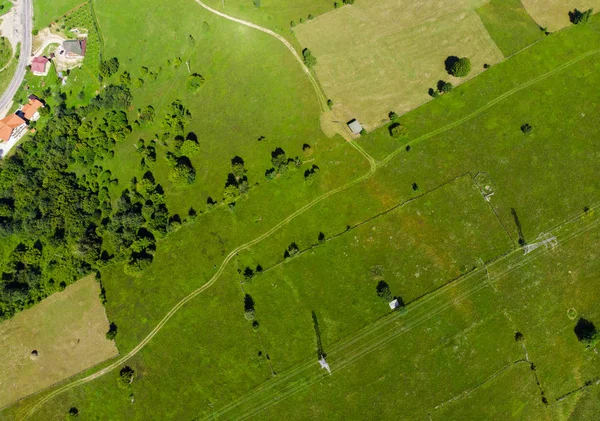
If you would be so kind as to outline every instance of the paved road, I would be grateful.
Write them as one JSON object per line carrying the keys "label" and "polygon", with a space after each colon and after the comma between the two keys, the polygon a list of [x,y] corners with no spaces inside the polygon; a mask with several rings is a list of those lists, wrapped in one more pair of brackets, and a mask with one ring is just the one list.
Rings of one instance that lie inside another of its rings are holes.
{"label": "paved road", "polygon": [[0,98],[0,110],[2,110],[10,105],[25,76],[26,71],[26,67],[29,63],[32,50],[32,26],[33,15],[32,0],[18,0],[14,7],[20,8],[19,12],[22,22],[20,37],[20,55],[17,70],[9,85]]}

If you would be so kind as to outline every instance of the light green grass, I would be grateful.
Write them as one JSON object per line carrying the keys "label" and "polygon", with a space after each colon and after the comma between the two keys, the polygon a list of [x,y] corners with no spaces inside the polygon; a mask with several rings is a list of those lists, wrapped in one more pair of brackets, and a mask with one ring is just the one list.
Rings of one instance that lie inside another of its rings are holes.
{"label": "light green grass", "polygon": [[544,34],[522,5],[521,0],[492,0],[492,1],[476,10],[490,35],[503,54],[507,57],[536,42],[543,38]]}
{"label": "light green grass", "polygon": [[10,60],[11,60],[13,51],[12,52],[12,47],[9,42],[7,38],[3,37],[0,37],[0,69],[6,67]]}
{"label": "light green grass", "polygon": [[19,44],[16,51],[12,61],[10,63],[4,70],[0,72],[0,91],[3,92],[10,83],[16,71],[18,63],[18,57],[20,50],[20,44]]}
{"label": "light green grass", "polygon": [[33,0],[34,14],[34,29],[39,30],[44,28],[56,21],[65,14],[74,8],[86,2],[82,0],[54,0],[50,1],[44,0]]}
{"label": "light green grass", "polygon": [[12,3],[8,0],[0,0],[0,16],[4,15],[6,13],[11,9],[12,5]]}

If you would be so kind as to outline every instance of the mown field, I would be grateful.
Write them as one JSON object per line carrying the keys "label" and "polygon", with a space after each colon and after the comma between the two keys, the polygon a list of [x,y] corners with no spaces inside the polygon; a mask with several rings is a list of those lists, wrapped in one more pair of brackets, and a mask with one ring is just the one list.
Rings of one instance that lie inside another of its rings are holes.
{"label": "mown field", "polygon": [[[99,299],[100,287],[91,275],[70,286],[36,306],[19,314],[12,319],[0,324],[0,343],[3,355],[1,362],[0,389],[0,407],[5,407],[19,399],[59,382],[75,374],[116,355],[117,350],[113,342],[106,339],[105,335],[109,328],[104,308]],[[29,357],[33,350],[38,351],[38,358],[33,360]]]}
{"label": "mown field", "polygon": [[410,1],[380,1],[373,4],[359,1],[352,5],[335,10],[296,28],[295,33],[303,48],[309,48],[317,60],[315,70],[326,94],[333,102],[336,116],[345,123],[355,117],[369,130],[379,126],[391,110],[403,114],[430,99],[428,90],[436,86],[440,79],[456,84],[462,79],[449,76],[445,68],[445,60],[450,56],[469,57],[472,63],[471,77],[483,71],[485,63],[493,65],[504,57],[489,35],[474,9],[482,5],[485,1],[463,0],[458,1],[428,2],[424,4]]}
{"label": "mown field", "polygon": [[[152,265],[140,276],[125,275],[122,264],[101,269],[108,317],[120,327],[116,342],[122,355],[135,347],[182,297],[209,281],[229,252],[277,226],[278,230],[247,250],[239,250],[214,284],[179,310],[149,344],[126,363],[136,371],[131,387],[118,387],[118,369],[60,395],[42,406],[31,419],[64,419],[70,406],[79,408],[81,418],[118,419],[242,419],[321,419],[340,418],[465,419],[477,415],[486,419],[568,419],[570,413],[593,414],[587,395],[597,392],[585,383],[598,377],[597,355],[577,341],[568,309],[600,324],[595,306],[598,182],[594,177],[597,101],[590,93],[598,83],[598,20],[554,35],[398,120],[409,128],[406,139],[391,139],[386,126],[361,138],[360,144],[381,163],[371,172],[367,160],[340,137],[328,139],[319,130],[319,105],[305,74],[285,48],[266,35],[213,16],[193,4],[157,4],[149,0],[105,1],[96,4],[108,57],[118,56],[121,69],[108,82],[120,80],[121,71],[145,82],[132,90],[135,103],[127,113],[135,119],[137,109],[152,104],[158,117],[153,125],[137,128],[104,164],[120,182],[110,187],[113,198],[149,169],[141,167],[140,145],[160,136],[162,117],[178,99],[193,115],[186,129],[198,139],[199,152],[190,159],[197,173],[196,182],[183,188],[169,181],[168,142],[156,142],[156,164],[149,170],[164,189],[169,209],[186,219],[190,208],[203,212],[159,240]],[[233,206],[206,207],[208,196],[221,203],[234,156],[242,157],[252,189]],[[301,160],[300,167],[268,181],[264,176],[276,147]],[[381,280],[407,304],[406,311],[392,313],[375,288]],[[547,232],[557,236],[558,245],[524,255],[517,242],[531,243]],[[318,322],[322,347],[334,373],[330,376],[317,365],[317,339],[313,311]],[[194,94],[185,87],[189,74],[186,63],[206,81]],[[280,226],[276,225],[301,207],[341,186],[346,186]],[[8,420],[37,400],[34,396],[0,413]],[[245,293],[253,297],[257,326],[244,318]],[[125,35],[141,45],[134,56],[122,40]],[[292,242],[298,246],[298,255],[284,261],[284,252]],[[113,13],[120,8],[147,11],[143,16]],[[304,172],[316,164],[321,170],[307,182]],[[487,203],[480,189],[487,185],[495,192]],[[249,282],[243,271],[263,267]],[[519,129],[526,122],[534,128],[528,136]],[[523,333],[524,341],[515,341],[516,331]]]}
{"label": "mown field", "polygon": [[598,0],[521,0],[524,7],[534,20],[542,27],[546,28],[550,31],[557,31],[569,25],[570,21],[569,13],[576,9],[583,11],[592,8],[598,10],[600,3]]}
{"label": "mown field", "polygon": [[521,0],[493,0],[476,10],[488,32],[498,47],[506,57],[510,56],[543,38],[545,34],[535,22],[523,6]]}

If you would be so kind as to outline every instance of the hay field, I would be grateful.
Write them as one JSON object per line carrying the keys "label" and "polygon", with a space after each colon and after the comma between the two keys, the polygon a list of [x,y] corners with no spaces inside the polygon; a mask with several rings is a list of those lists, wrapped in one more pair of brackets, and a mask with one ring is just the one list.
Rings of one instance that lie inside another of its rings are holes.
{"label": "hay field", "polygon": [[[3,357],[0,361],[0,408],[47,387],[118,354],[115,343],[106,339],[105,335],[109,327],[104,308],[99,299],[100,288],[94,277],[89,276],[69,286],[62,292],[55,294],[31,308],[18,314],[11,319],[0,324],[0,347]],[[38,358],[34,360],[30,356],[33,350],[38,350]]]}
{"label": "hay field", "polygon": [[321,16],[297,28],[295,32],[303,47],[310,49],[317,59],[316,72],[327,96],[333,100],[337,118],[346,121],[356,117],[369,130],[381,124],[391,109],[402,114],[429,100],[428,89],[442,79],[456,84],[461,81],[448,75],[444,66],[445,59],[452,55],[469,57],[473,63],[471,77],[482,71],[484,63],[493,64],[503,59],[503,55],[489,35],[474,9],[485,4],[486,0],[429,0],[425,2],[380,0],[373,2],[357,2]]}
{"label": "hay field", "polygon": [[592,8],[597,12],[600,8],[600,0],[521,0],[522,4],[533,19],[542,27],[547,27],[549,31],[557,31],[571,24],[568,13],[576,8],[582,11]]}

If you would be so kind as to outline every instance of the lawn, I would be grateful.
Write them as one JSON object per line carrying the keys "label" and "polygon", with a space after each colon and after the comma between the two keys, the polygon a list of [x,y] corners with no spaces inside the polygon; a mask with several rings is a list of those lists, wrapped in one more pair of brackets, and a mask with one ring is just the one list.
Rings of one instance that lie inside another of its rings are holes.
{"label": "lawn", "polygon": [[523,6],[521,0],[493,0],[476,10],[488,32],[498,47],[506,57],[510,56],[530,45],[542,39],[545,35],[527,12]]}
{"label": "lawn", "polygon": [[12,2],[8,0],[0,0],[0,16],[1,16],[6,13],[10,10],[12,6]]}
{"label": "lawn", "polygon": [[552,32],[557,31],[570,25],[569,13],[576,8],[582,11],[592,8],[597,11],[600,7],[600,0],[522,0],[522,4],[534,20],[541,26]]}
{"label": "lawn", "polygon": [[[71,285],[63,291],[55,294],[33,307],[20,313],[13,318],[0,324],[0,347],[3,351],[3,357],[0,361],[0,407],[4,407],[23,397],[39,391],[116,355],[117,351],[114,342],[106,339],[105,335],[109,328],[104,308],[99,298],[100,286],[91,275]],[[35,349],[38,353],[37,359],[31,359],[31,353]]]}
{"label": "lawn", "polygon": [[50,1],[44,0],[33,0],[34,16],[34,30],[39,30],[45,28],[71,10],[86,2],[82,0],[54,0]]}
{"label": "lawn", "polygon": [[368,131],[380,125],[391,111],[403,114],[429,100],[428,90],[435,87],[440,79],[456,84],[464,80],[449,75],[445,68],[445,61],[449,56],[469,57],[472,63],[471,77],[483,71],[484,64],[494,64],[502,60],[503,55],[487,32],[475,10],[486,2],[474,0],[422,2],[404,1],[379,1],[374,4],[359,1],[351,6],[342,7],[297,27],[295,33],[303,48],[308,48],[317,59],[315,69],[327,97],[333,101],[336,117],[344,123],[356,117]]}

